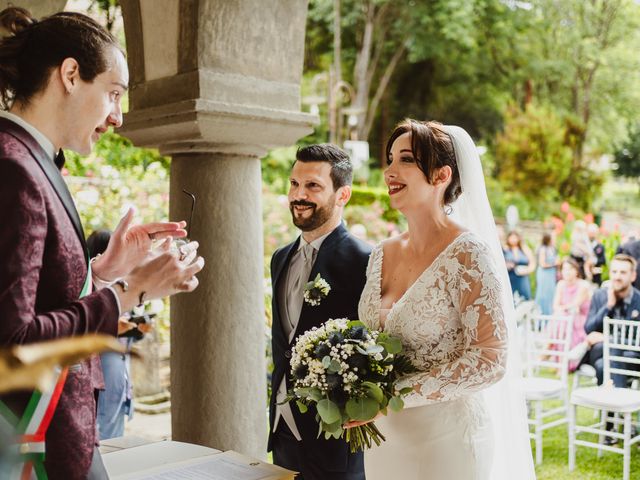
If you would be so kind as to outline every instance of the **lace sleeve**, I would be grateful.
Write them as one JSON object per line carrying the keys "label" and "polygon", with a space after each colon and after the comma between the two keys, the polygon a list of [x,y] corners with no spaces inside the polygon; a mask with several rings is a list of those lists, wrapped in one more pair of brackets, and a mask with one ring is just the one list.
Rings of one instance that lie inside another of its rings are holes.
{"label": "lace sleeve", "polygon": [[486,388],[501,379],[505,372],[507,347],[506,328],[502,303],[501,285],[487,248],[481,243],[471,243],[472,248],[456,253],[457,268],[449,269],[450,278],[457,280],[451,282],[453,303],[459,302],[462,342],[463,346],[459,356],[450,362],[438,365],[427,371],[410,375],[398,382],[398,388],[413,387],[415,391],[405,398],[408,407],[452,400]]}
{"label": "lace sleeve", "polygon": [[379,282],[380,271],[381,267],[379,260],[379,257],[382,251],[382,243],[379,243],[373,248],[368,261],[366,272],[367,279],[371,278],[375,268],[376,277]]}

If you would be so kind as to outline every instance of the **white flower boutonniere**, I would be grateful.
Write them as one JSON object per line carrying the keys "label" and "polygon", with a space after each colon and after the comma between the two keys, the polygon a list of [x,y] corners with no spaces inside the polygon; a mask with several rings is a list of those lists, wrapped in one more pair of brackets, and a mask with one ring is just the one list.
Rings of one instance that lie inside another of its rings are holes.
{"label": "white flower boutonniere", "polygon": [[639,311],[634,309],[631,314],[631,319],[633,319],[637,318],[640,313]]}
{"label": "white flower boutonniere", "polygon": [[326,298],[330,291],[331,287],[326,280],[321,277],[319,273],[318,273],[314,280],[307,283],[304,287],[304,294],[303,292],[304,301],[312,306],[316,306],[320,304],[322,299]]}

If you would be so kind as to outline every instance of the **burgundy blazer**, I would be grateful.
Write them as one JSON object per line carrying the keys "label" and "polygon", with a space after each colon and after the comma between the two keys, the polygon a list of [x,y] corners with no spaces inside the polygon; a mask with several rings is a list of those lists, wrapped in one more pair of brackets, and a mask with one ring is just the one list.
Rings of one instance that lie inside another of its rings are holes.
{"label": "burgundy blazer", "polygon": [[[59,170],[33,137],[18,125],[0,117],[0,347],[97,332],[117,335],[118,306],[113,293],[107,289],[97,291],[83,298],[78,299],[88,271],[84,235],[76,209]],[[101,387],[102,375],[95,357],[70,368],[63,392],[46,436],[46,453],[45,466],[50,480],[63,479],[68,480],[85,479],[90,465],[96,438],[96,415],[95,388]],[[2,398],[20,416],[30,394],[25,392]]]}

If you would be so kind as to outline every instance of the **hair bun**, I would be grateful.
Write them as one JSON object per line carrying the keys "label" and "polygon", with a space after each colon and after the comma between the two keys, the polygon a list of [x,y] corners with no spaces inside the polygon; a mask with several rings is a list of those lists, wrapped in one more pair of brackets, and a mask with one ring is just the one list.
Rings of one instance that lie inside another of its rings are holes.
{"label": "hair bun", "polygon": [[0,12],[0,27],[8,32],[12,35],[16,35],[38,21],[32,17],[29,11],[21,7],[12,6],[5,9]]}

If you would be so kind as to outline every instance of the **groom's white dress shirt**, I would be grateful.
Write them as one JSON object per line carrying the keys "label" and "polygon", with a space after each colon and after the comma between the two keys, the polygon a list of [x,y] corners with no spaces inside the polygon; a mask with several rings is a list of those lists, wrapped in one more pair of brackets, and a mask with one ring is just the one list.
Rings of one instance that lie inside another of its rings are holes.
{"label": "groom's white dress shirt", "polygon": [[[286,276],[281,282],[277,294],[283,328],[290,344],[293,339],[300,316],[303,303],[304,286],[308,279],[316,259],[318,251],[323,242],[334,230],[309,243],[301,236],[298,248],[291,258]],[[288,368],[277,392],[274,428],[276,432],[281,416],[297,440],[301,442],[301,437],[295,423],[291,409],[290,403],[279,405],[286,397],[286,376],[290,373]]]}

